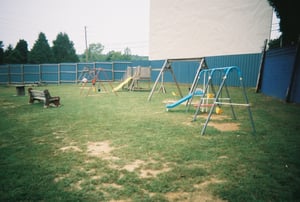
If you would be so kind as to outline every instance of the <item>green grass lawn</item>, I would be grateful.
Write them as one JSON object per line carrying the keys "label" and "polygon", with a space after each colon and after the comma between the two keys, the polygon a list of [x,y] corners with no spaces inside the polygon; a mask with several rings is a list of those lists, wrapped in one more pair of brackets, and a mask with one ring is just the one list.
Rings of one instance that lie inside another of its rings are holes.
{"label": "green grass lawn", "polygon": [[[41,90],[47,88],[53,96],[61,96],[62,107],[43,108],[43,103],[28,104],[28,96],[17,96],[15,87],[0,86],[0,171],[0,201],[175,201],[300,201],[300,146],[299,125],[300,109],[299,105],[285,103],[261,94],[255,94],[253,89],[247,89],[257,133],[252,133],[247,111],[242,107],[235,107],[238,120],[231,120],[230,108],[224,106],[222,115],[214,115],[208,125],[205,136],[199,135],[207,114],[200,114],[193,123],[194,108],[186,112],[184,104],[167,112],[162,101],[179,98],[170,93],[176,89],[173,84],[166,84],[167,94],[155,93],[150,102],[146,101],[150,91],[131,92],[123,91],[117,94],[92,92],[86,97],[87,89],[80,94],[80,86],[73,84],[34,87]],[[239,101],[242,97],[237,88],[230,88],[231,95]],[[218,124],[222,126],[236,124],[229,130],[216,129]],[[181,85],[184,94],[188,93],[188,85]]]}

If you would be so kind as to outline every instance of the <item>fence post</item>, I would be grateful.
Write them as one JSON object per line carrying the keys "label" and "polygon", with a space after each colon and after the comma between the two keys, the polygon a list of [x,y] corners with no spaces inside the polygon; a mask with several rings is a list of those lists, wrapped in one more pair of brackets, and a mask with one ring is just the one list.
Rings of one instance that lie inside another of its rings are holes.
{"label": "fence post", "polygon": [[24,64],[22,64],[21,67],[21,79],[23,85],[24,83]]}
{"label": "fence post", "polygon": [[115,81],[114,70],[114,62],[110,63],[112,64],[112,68],[111,66],[112,70],[111,68],[112,74],[112,81],[114,82]]}
{"label": "fence post", "polygon": [[11,67],[9,63],[8,68],[8,83],[10,86],[11,82]]}
{"label": "fence post", "polygon": [[42,81],[42,75],[41,68],[41,64],[39,64],[39,83],[43,82]]}
{"label": "fence post", "polygon": [[60,66],[61,64],[59,62],[58,67],[58,84],[62,83],[60,82],[61,80],[61,73],[60,69],[61,71]]}
{"label": "fence post", "polygon": [[78,63],[76,63],[76,68],[75,72],[76,70],[76,75],[75,84],[78,84]]}

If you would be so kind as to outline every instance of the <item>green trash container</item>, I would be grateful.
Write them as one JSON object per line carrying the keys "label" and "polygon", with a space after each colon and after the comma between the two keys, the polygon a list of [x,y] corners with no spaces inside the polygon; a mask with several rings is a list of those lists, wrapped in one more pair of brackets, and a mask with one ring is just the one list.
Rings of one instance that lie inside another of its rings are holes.
{"label": "green trash container", "polygon": [[25,96],[25,86],[23,85],[20,85],[16,86],[17,97],[18,96]]}

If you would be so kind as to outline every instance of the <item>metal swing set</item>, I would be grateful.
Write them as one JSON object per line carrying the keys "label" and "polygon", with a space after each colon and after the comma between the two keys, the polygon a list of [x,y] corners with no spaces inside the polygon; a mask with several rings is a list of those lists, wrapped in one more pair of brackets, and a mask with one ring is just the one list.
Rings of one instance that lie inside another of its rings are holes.
{"label": "metal swing set", "polygon": [[[112,90],[113,88],[113,87],[111,83],[108,79],[108,77],[106,73],[103,68],[94,68],[84,67],[84,68],[79,78],[81,82],[81,88],[80,95],[82,94],[87,85],[89,80],[91,80],[91,84],[92,84],[88,89],[88,91],[86,95],[87,96],[90,94],[91,90],[95,92],[97,91],[101,93],[101,88],[102,87],[104,91],[102,91],[103,92],[108,92],[105,86],[101,81],[100,76],[101,72],[102,72],[109,84]],[[117,93],[113,91],[116,96],[117,94]],[[98,82],[97,88],[96,90],[96,85]]]}
{"label": "metal swing set", "polygon": [[[241,106],[246,107],[248,111],[249,117],[253,132],[254,133],[256,132],[252,114],[249,101],[246,92],[241,71],[239,67],[235,66],[231,66],[229,67],[225,67],[208,69],[204,69],[200,72],[208,74],[208,79],[203,91],[201,98],[197,106],[196,111],[193,118],[193,121],[196,121],[197,116],[200,110],[201,106],[205,105],[204,101],[206,100],[210,93],[209,88],[215,96],[212,99],[212,103],[209,110],[208,115],[204,124],[201,131],[201,135],[204,135],[208,124],[210,120],[213,113],[217,107],[224,105],[229,105],[231,109],[233,119],[236,119],[236,114],[234,110],[234,106]],[[227,87],[227,78],[233,74],[235,71],[239,80],[239,86],[242,91],[244,99],[244,103],[233,103],[230,96],[229,91]],[[214,81],[217,80],[217,76],[221,76],[221,81],[219,85],[217,92],[214,87]],[[222,93],[224,89],[227,98],[222,98]]]}
{"label": "metal swing set", "polygon": [[[182,99],[176,103],[181,103],[186,100],[186,106],[188,111],[191,104],[194,96],[199,96],[198,91],[198,86],[200,78],[203,75],[208,77],[203,84],[203,89],[200,94],[200,99],[195,112],[193,119],[193,121],[196,121],[197,116],[201,108],[206,107],[206,111],[208,111],[208,115],[203,127],[201,131],[201,135],[204,135],[208,124],[214,111],[223,105],[229,105],[231,109],[233,119],[236,119],[236,114],[234,110],[234,106],[242,106],[247,108],[251,125],[254,133],[256,133],[255,127],[251,110],[248,98],[244,84],[242,74],[240,68],[236,66],[223,67],[217,68],[213,68],[209,69],[206,64],[205,58],[193,58],[189,59],[169,59],[165,61],[159,73],[152,89],[148,97],[148,101],[150,101],[152,97],[158,83],[161,79],[161,85],[159,89],[165,93],[165,89],[163,85],[163,80],[164,72],[170,71],[179,93]],[[198,68],[188,95],[183,97],[174,73],[172,67],[172,63],[178,61],[197,61],[200,63]],[[233,74],[235,71],[239,80],[239,86],[242,90],[243,95],[244,99],[244,103],[233,103],[230,96],[229,91],[227,87],[227,78]],[[227,98],[222,98],[222,92],[224,88]],[[214,84],[219,84],[218,90],[215,90]],[[219,78],[219,83],[215,83],[217,75],[220,79]],[[208,100],[210,101],[208,104]]]}

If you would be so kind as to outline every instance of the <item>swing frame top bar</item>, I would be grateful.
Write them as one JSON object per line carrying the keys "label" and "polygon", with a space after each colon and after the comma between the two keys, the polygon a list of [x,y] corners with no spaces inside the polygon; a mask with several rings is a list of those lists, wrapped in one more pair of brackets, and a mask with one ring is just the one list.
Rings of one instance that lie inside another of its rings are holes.
{"label": "swing frame top bar", "polygon": [[184,61],[200,61],[205,57],[201,57],[197,58],[181,58],[167,59],[168,62],[174,62],[179,61],[177,62]]}
{"label": "swing frame top bar", "polygon": [[210,76],[213,76],[214,72],[220,71],[224,70],[222,71],[226,71],[225,72],[224,76],[227,77],[230,72],[235,69],[236,70],[239,77],[241,78],[242,76],[241,69],[237,66],[230,66],[228,67],[223,67],[215,68],[207,69],[203,69],[202,72],[210,72]]}

